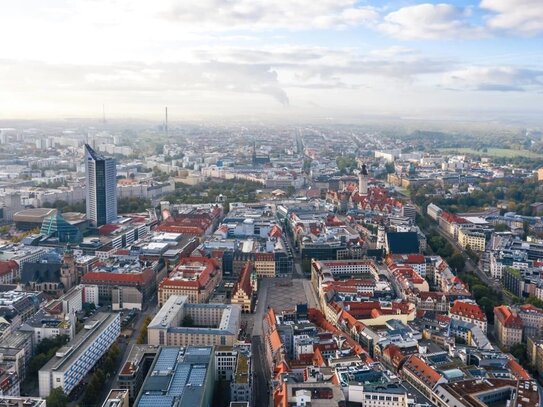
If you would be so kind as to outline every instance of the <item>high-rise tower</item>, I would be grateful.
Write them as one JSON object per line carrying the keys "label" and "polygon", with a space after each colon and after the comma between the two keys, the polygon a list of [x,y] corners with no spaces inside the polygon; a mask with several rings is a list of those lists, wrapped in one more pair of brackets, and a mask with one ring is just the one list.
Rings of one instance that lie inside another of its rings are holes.
{"label": "high-rise tower", "polygon": [[94,226],[100,226],[109,223],[115,222],[117,218],[117,193],[116,164],[114,158],[105,157],[95,152],[90,145],[85,144],[86,193],[86,211],[87,217]]}
{"label": "high-rise tower", "polygon": [[168,108],[166,105],[165,110],[165,121],[164,125],[165,135],[168,136]]}

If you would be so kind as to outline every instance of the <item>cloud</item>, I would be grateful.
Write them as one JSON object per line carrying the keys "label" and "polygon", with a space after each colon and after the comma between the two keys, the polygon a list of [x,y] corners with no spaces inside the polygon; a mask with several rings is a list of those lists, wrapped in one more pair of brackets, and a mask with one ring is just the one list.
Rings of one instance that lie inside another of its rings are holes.
{"label": "cloud", "polygon": [[391,36],[402,39],[434,39],[457,38],[467,38],[480,37],[484,35],[484,31],[479,27],[472,26],[466,20],[470,13],[470,8],[460,8],[447,3],[435,4],[426,3],[401,8],[386,15],[378,26],[380,30]]}
{"label": "cloud", "polygon": [[189,2],[185,0],[173,0],[159,13],[162,18],[202,29],[220,30],[243,29],[256,30],[265,29],[274,30],[282,28],[298,30],[305,30],[315,28],[342,28],[370,23],[378,19],[378,12],[374,7],[357,5],[357,0],[277,0],[273,1],[263,0],[200,0],[196,2]]}
{"label": "cloud", "polygon": [[521,92],[530,90],[543,88],[543,70],[524,68],[509,66],[489,67],[473,66],[462,69],[448,72],[444,76],[443,85],[451,89],[462,90],[491,91],[508,92]]}
{"label": "cloud", "polygon": [[487,24],[489,28],[496,30],[504,30],[523,35],[531,36],[543,33],[543,1],[539,0],[482,0],[480,4],[481,8],[496,14],[487,17]]}
{"label": "cloud", "polygon": [[161,63],[149,64],[128,62],[111,65],[87,65],[45,64],[38,62],[22,62],[3,60],[0,63],[0,88],[17,92],[47,91],[53,94],[57,92],[133,92],[159,94],[163,92],[195,91],[206,92],[230,92],[268,95],[284,106],[289,104],[288,96],[278,82],[277,73],[269,65],[249,64],[237,64],[212,61],[200,63]]}

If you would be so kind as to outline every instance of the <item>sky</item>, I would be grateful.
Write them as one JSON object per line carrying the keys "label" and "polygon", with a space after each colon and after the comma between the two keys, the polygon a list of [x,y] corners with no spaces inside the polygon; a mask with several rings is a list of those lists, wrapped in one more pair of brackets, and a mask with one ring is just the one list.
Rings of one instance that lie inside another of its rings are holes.
{"label": "sky", "polygon": [[268,116],[277,118],[314,117],[350,117],[380,115],[437,119],[443,117],[494,118],[524,115],[543,117],[543,0],[459,0],[450,2],[325,0],[19,0],[2,3],[0,20],[0,119],[27,118],[101,117],[103,105],[109,118],[160,118],[167,105],[171,120],[188,120],[201,117]]}

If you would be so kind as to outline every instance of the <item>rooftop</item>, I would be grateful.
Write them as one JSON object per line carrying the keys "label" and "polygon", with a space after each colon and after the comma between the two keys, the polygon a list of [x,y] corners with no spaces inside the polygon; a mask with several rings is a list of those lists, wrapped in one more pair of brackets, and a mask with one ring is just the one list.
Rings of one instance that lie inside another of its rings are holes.
{"label": "rooftop", "polygon": [[58,350],[55,356],[52,357],[39,371],[52,370],[61,370],[69,365],[71,361],[80,357],[83,350],[92,344],[103,331],[104,327],[116,319],[120,319],[119,314],[105,313],[99,312],[85,322],[85,328],[76,335],[69,343]]}
{"label": "rooftop", "polygon": [[213,348],[189,346],[185,349],[180,347],[161,347],[157,356],[143,385],[135,405],[142,407],[159,407],[186,406],[195,407],[202,404],[207,387],[206,382],[212,379],[213,374],[208,374],[208,369],[213,357]]}

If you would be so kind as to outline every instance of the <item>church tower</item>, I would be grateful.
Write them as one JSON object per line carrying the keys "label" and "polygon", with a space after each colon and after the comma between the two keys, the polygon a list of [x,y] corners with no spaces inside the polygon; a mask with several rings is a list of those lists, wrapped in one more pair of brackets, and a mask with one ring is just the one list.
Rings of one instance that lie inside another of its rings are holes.
{"label": "church tower", "polygon": [[365,164],[362,164],[359,173],[359,180],[358,191],[359,195],[364,196],[368,195],[368,175],[367,168]]}
{"label": "church tower", "polygon": [[60,280],[64,286],[65,290],[67,291],[71,288],[77,284],[77,279],[75,263],[75,257],[72,249],[68,246],[64,254],[63,259],[63,263],[61,267],[60,274]]}

